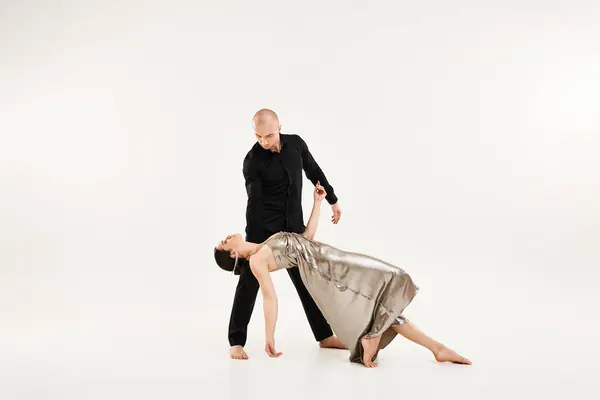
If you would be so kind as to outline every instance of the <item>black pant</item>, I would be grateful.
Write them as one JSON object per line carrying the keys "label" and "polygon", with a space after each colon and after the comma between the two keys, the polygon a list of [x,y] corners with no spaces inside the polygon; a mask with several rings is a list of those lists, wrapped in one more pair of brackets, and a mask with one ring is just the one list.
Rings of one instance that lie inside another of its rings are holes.
{"label": "black pant", "polygon": [[[231,346],[238,345],[245,346],[247,335],[247,327],[249,323],[259,288],[259,284],[249,268],[244,268],[241,272],[235,294],[229,326],[229,342]],[[289,275],[297,290],[310,325],[316,340],[321,341],[333,335],[331,328],[307,290],[301,279],[300,273],[298,267],[287,269]]]}

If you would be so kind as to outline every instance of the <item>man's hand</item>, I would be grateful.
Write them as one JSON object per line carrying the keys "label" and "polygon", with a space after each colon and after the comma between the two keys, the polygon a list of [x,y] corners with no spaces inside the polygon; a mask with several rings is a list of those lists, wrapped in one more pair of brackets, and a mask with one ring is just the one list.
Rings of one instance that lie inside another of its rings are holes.
{"label": "man's hand", "polygon": [[339,221],[341,217],[341,209],[339,205],[339,202],[335,203],[336,204],[331,205],[332,213],[333,211],[332,220],[331,218],[332,223],[337,224]]}
{"label": "man's hand", "polygon": [[283,354],[280,352],[276,352],[275,348],[274,339],[268,339],[266,342],[265,346],[265,350],[269,356],[269,357],[273,358],[277,358]]}

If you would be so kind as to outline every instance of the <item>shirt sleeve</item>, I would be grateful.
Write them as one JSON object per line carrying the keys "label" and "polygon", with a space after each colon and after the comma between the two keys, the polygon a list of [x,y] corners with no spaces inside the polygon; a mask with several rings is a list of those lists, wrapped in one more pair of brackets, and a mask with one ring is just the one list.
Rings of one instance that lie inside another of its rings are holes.
{"label": "shirt sleeve", "polygon": [[308,179],[309,179],[315,186],[318,180],[327,193],[326,198],[329,204],[334,205],[338,200],[333,188],[328,181],[324,173],[312,155],[305,141],[298,135],[303,161],[303,168]]}
{"label": "shirt sleeve", "polygon": [[259,175],[256,161],[252,159],[250,152],[243,161],[243,174],[245,181],[245,186],[247,194],[246,221],[246,240],[257,243],[261,241],[263,207],[262,194],[262,183]]}

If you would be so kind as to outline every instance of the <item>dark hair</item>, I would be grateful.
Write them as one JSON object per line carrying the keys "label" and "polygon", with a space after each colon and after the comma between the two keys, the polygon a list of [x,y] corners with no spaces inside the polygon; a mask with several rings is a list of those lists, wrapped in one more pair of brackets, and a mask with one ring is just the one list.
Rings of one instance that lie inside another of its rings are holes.
{"label": "dark hair", "polygon": [[231,257],[229,251],[225,250],[219,250],[215,247],[214,254],[215,260],[218,266],[222,269],[229,272],[234,271],[234,275],[240,275],[242,269],[249,265],[247,260],[243,258],[238,258],[236,266],[236,259]]}

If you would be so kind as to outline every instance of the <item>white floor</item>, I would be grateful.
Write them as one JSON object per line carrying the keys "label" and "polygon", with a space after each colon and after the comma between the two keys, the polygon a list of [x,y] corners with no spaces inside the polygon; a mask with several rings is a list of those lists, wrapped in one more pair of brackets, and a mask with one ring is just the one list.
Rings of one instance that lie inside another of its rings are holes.
{"label": "white floor", "polygon": [[[274,277],[280,298],[280,315],[277,331],[277,349],[285,354],[279,359],[269,359],[263,350],[263,321],[260,295],[250,326],[247,348],[250,361],[228,360],[227,324],[235,279],[211,266],[188,278],[176,264],[168,271],[158,272],[161,261],[147,263],[149,273],[138,277],[119,275],[118,270],[126,265],[115,265],[93,277],[90,269],[79,275],[54,269],[30,279],[27,286],[19,285],[16,270],[5,274],[0,339],[0,398],[4,400],[23,399],[238,399],[371,398],[375,397],[492,399],[519,398],[598,398],[598,329],[591,316],[579,313],[594,300],[593,284],[584,281],[576,284],[555,274],[543,278],[508,268],[495,276],[490,268],[478,274],[475,264],[438,272],[435,277],[414,271],[422,290],[405,314],[424,330],[474,361],[471,367],[436,363],[427,351],[399,337],[381,355],[379,368],[371,370],[349,362],[345,351],[318,349],[290,281],[285,272]],[[463,271],[471,271],[468,280],[459,277]]]}

